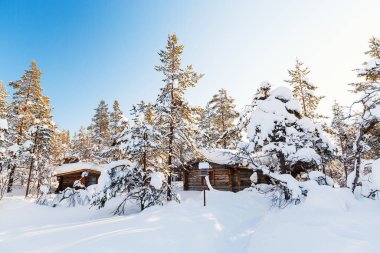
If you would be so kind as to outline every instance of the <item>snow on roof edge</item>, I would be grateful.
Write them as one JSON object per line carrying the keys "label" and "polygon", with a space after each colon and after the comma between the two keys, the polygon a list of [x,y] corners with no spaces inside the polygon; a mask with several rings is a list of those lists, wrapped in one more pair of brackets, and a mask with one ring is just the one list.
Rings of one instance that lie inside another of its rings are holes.
{"label": "snow on roof edge", "polygon": [[237,151],[235,150],[221,149],[200,149],[201,154],[205,157],[208,162],[211,162],[216,164],[225,165],[230,165],[238,163],[235,159],[234,160]]}
{"label": "snow on roof edge", "polygon": [[102,170],[102,166],[94,163],[84,162],[76,162],[78,163],[74,163],[64,164],[55,168],[54,169],[54,175],[71,172],[79,170],[85,170],[85,169],[89,170],[93,170],[101,172]]}

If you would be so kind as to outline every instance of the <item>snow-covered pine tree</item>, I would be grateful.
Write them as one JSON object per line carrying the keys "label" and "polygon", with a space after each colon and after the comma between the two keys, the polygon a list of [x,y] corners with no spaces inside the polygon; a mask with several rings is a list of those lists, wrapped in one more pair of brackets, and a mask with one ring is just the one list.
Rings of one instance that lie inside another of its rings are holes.
{"label": "snow-covered pine tree", "polygon": [[355,139],[355,135],[354,130],[351,124],[347,120],[347,116],[344,111],[343,107],[341,106],[335,101],[332,107],[333,116],[331,124],[331,133],[334,139],[339,153],[338,158],[339,162],[342,164],[344,173],[344,181],[343,186],[347,186],[347,178],[349,173],[353,171],[354,167],[354,156],[352,151],[353,145],[353,140]]}
{"label": "snow-covered pine tree", "polygon": [[26,198],[33,187],[37,187],[35,193],[39,193],[40,186],[48,184],[52,174],[50,170],[51,166],[49,166],[51,161],[51,142],[54,131],[56,127],[52,119],[50,103],[50,99],[46,96],[42,96],[37,104],[32,104],[35,108],[34,120],[28,132],[29,140],[24,142],[24,146],[29,148],[25,150],[30,153],[27,156],[26,163],[29,168],[26,189]]}
{"label": "snow-covered pine tree", "polygon": [[100,159],[105,158],[107,152],[109,152],[110,142],[110,130],[109,126],[110,116],[108,106],[104,100],[101,100],[98,106],[95,110],[95,114],[92,119],[92,123],[89,129],[91,134],[91,138],[93,143],[93,152],[96,159]]}
{"label": "snow-covered pine tree", "polygon": [[129,128],[129,124],[128,120],[123,114],[123,113],[120,108],[119,103],[116,99],[113,105],[113,110],[110,115],[110,128],[111,142],[111,146],[107,156],[109,158],[112,160],[118,160],[122,158],[123,154],[121,153],[121,149],[119,144],[118,139],[123,132],[125,130]]}
{"label": "snow-covered pine tree", "polygon": [[6,118],[8,113],[8,103],[7,98],[8,100],[8,94],[7,90],[2,81],[0,81],[0,117],[2,118]]}
{"label": "snow-covered pine tree", "polygon": [[308,118],[302,118],[302,110],[298,101],[292,98],[293,96],[292,92],[286,87],[279,87],[271,91],[266,89],[270,86],[260,87],[255,97],[250,114],[244,114],[249,118],[240,120],[246,123],[247,135],[248,141],[239,143],[239,160],[243,159],[258,173],[263,173],[272,180],[275,185],[279,186],[280,191],[280,195],[274,195],[277,202],[278,199],[282,204],[282,196],[286,202],[299,202],[302,194],[306,194],[295,184],[296,178],[301,177],[303,173],[308,173],[311,171],[323,169],[324,165],[331,159],[334,151],[334,147],[325,136],[320,126],[316,125]]}
{"label": "snow-covered pine tree", "polygon": [[208,140],[209,147],[222,148],[226,149],[229,148],[235,148],[239,138],[239,136],[235,134],[231,131],[236,125],[235,124],[239,114],[235,109],[234,99],[230,97],[225,89],[220,89],[207,104],[204,110],[204,116],[201,120],[200,127],[204,134]]}
{"label": "snow-covered pine tree", "polygon": [[127,154],[129,160],[140,163],[144,171],[146,171],[147,167],[153,167],[159,170],[162,168],[162,162],[163,156],[162,151],[159,146],[160,140],[160,134],[153,125],[152,111],[153,107],[152,104],[142,101],[138,104],[133,106],[131,114],[134,117],[132,126],[124,131],[118,140],[122,149],[122,152]]}
{"label": "snow-covered pine tree", "polygon": [[7,165],[9,161],[6,150],[9,145],[8,140],[7,132],[8,132],[7,110],[8,106],[7,100],[8,94],[6,88],[0,80],[0,201],[8,186],[9,174],[8,167]]}
{"label": "snow-covered pine tree", "polygon": [[[157,129],[160,131],[161,135],[160,147],[167,156],[167,169],[171,172],[179,165],[184,163],[187,159],[186,155],[190,152],[193,146],[192,137],[193,126],[195,119],[195,112],[186,100],[184,95],[186,90],[190,87],[194,87],[198,82],[202,75],[194,71],[191,64],[184,68],[181,65],[181,58],[184,46],[178,44],[177,35],[168,35],[166,49],[159,52],[161,64],[155,67],[157,71],[162,73],[164,77],[163,81],[165,85],[161,90],[155,104],[155,120]],[[171,177],[169,172],[168,184],[171,185]]]}
{"label": "snow-covered pine tree", "polygon": [[288,70],[289,75],[291,80],[285,80],[285,82],[289,83],[293,90],[293,94],[295,98],[299,100],[301,104],[302,114],[306,117],[310,118],[314,121],[324,117],[316,112],[320,101],[324,97],[315,95],[314,93],[317,88],[315,85],[308,80],[307,76],[310,72],[309,67],[303,67],[304,63],[303,63],[297,59],[294,70]]}
{"label": "snow-covered pine tree", "polygon": [[196,142],[198,147],[205,148],[207,148],[211,146],[212,141],[210,141],[214,138],[215,139],[214,131],[213,131],[211,123],[211,116],[210,115],[211,111],[208,104],[206,104],[205,108],[200,107],[195,115],[195,120],[196,124],[198,127],[197,135],[195,136]]}
{"label": "snow-covered pine tree", "polygon": [[27,163],[29,163],[29,169],[25,196],[27,197],[33,187],[37,187],[35,191],[38,195],[39,190],[42,185],[48,185],[52,176],[52,172],[50,169],[51,156],[50,155],[52,145],[51,141],[54,133],[54,126],[52,123],[51,119],[47,118],[44,115],[43,118],[37,118],[32,126],[29,131],[32,139],[27,141],[28,145],[24,145],[26,150],[29,154],[27,156],[28,158]]}
{"label": "snow-covered pine tree", "polygon": [[51,162],[53,166],[57,166],[61,164],[64,160],[67,154],[68,155],[69,155],[70,147],[70,135],[69,131],[64,131],[57,128],[59,127],[54,127],[54,129],[51,142],[51,152],[50,150],[51,158]]}
{"label": "snow-covered pine tree", "polygon": [[359,105],[360,111],[352,116],[356,118],[356,138],[354,142],[355,168],[355,174],[352,186],[352,191],[354,192],[356,187],[360,184],[360,170],[363,157],[365,154],[368,141],[371,137],[375,139],[375,147],[370,147],[379,150],[380,136],[376,136],[372,135],[379,126],[380,118],[380,40],[374,37],[370,39],[369,44],[370,50],[364,53],[371,58],[363,64],[362,68],[356,70],[358,77],[363,78],[363,81],[350,84],[353,88],[353,92],[362,96],[359,99],[353,103],[352,107]]}
{"label": "snow-covered pine tree", "polygon": [[88,162],[93,160],[92,153],[92,143],[91,138],[88,132],[85,127],[81,126],[79,130],[78,134],[75,133],[72,140],[70,144],[71,155],[78,158],[80,161],[84,161]]}
{"label": "snow-covered pine tree", "polygon": [[28,130],[32,127],[35,121],[39,117],[50,117],[51,110],[49,107],[50,99],[42,94],[43,90],[40,84],[40,80],[42,73],[38,68],[36,61],[31,62],[30,69],[26,70],[24,74],[20,80],[12,82],[9,84],[14,90],[9,112],[10,134],[10,141],[15,144],[11,147],[12,157],[12,163],[9,164],[10,170],[8,191],[11,191],[15,177],[16,167],[19,167],[21,171],[19,176],[21,181],[24,181],[23,175],[27,175],[24,170],[30,165],[25,159],[27,156],[21,152],[23,146],[26,142],[31,141],[31,136]]}
{"label": "snow-covered pine tree", "polygon": [[159,146],[160,134],[153,126],[153,106],[149,103],[142,102],[132,108],[133,123],[130,127],[125,129],[118,138],[118,142],[121,148],[123,153],[127,153],[129,161],[117,161],[113,167],[110,163],[110,169],[105,173],[101,177],[107,177],[106,184],[102,186],[102,191],[97,194],[92,203],[100,208],[104,207],[107,201],[119,195],[123,197],[122,201],[114,212],[114,214],[124,214],[127,201],[132,200],[136,201],[141,210],[154,205],[162,205],[169,194],[171,199],[178,201],[177,196],[172,193],[170,187],[165,179],[166,177],[162,171],[163,163],[163,159],[162,151]]}
{"label": "snow-covered pine tree", "polygon": [[110,114],[110,121],[109,125],[111,136],[115,136],[114,137],[120,134],[126,128],[128,128],[129,124],[128,120],[126,118],[120,108],[119,103],[117,100],[115,100],[113,106],[113,110]]}

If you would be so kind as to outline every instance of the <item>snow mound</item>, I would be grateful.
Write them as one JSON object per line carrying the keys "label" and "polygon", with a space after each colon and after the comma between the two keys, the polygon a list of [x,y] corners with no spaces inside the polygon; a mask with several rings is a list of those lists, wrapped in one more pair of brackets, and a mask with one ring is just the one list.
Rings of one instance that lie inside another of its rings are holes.
{"label": "snow mound", "polygon": [[151,175],[151,179],[150,183],[154,188],[158,190],[161,189],[164,179],[165,181],[165,176],[162,172],[158,172],[154,171]]}
{"label": "snow mound", "polygon": [[300,104],[298,100],[293,99],[289,101],[285,105],[287,109],[291,111],[294,111],[300,113],[302,112]]}

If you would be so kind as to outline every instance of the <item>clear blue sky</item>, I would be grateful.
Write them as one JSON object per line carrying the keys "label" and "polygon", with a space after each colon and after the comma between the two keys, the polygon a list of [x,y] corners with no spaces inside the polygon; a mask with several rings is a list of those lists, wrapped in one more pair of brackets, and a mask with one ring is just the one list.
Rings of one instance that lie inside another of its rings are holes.
{"label": "clear blue sky", "polygon": [[367,42],[370,36],[380,36],[380,1],[374,0],[309,1],[295,0],[281,1],[201,1],[174,1],[60,0],[36,0],[30,1],[0,0],[0,80],[7,82],[19,79],[32,60],[36,60],[43,73],[42,84],[54,107],[55,120],[60,127],[74,131],[82,125],[88,125],[99,100],[104,99],[111,105],[116,98],[127,115],[132,104],[143,100],[154,100],[162,84],[160,75],[154,71],[154,66],[159,63],[157,52],[164,47],[167,35],[175,32],[185,46],[184,63],[192,63],[195,69],[206,74],[198,86],[189,91],[188,97],[193,104],[204,105],[219,88],[226,88],[236,100],[239,107],[249,102],[260,81],[267,80],[280,86],[287,77],[287,69],[292,67],[297,56],[313,70],[309,78],[320,87],[320,94],[327,96],[320,109],[327,114],[332,100],[336,99],[348,105],[353,96],[345,91],[348,83],[355,80],[355,75],[351,70],[359,66],[365,59],[362,52],[367,50]]}

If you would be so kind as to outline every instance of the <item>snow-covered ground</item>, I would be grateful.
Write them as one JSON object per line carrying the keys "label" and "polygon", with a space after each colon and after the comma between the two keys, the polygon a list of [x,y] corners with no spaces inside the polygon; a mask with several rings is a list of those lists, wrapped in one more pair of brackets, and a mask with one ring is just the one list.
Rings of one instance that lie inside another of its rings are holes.
{"label": "snow-covered ground", "polygon": [[248,191],[236,193],[212,191],[207,193],[207,206],[203,207],[201,192],[181,192],[182,204],[172,203],[162,207],[153,207],[139,213],[134,208],[127,216],[112,216],[113,203],[101,210],[85,207],[68,208],[39,206],[30,201],[25,200],[20,196],[6,197],[0,201],[0,252],[102,252],[188,252],[205,253],[220,252],[296,253],[300,252],[317,253],[348,253],[352,252],[371,253],[380,253],[380,203],[376,201],[357,201],[347,189],[332,189],[326,186],[321,186],[313,190],[303,204],[282,209],[272,208],[269,200],[259,193]]}

